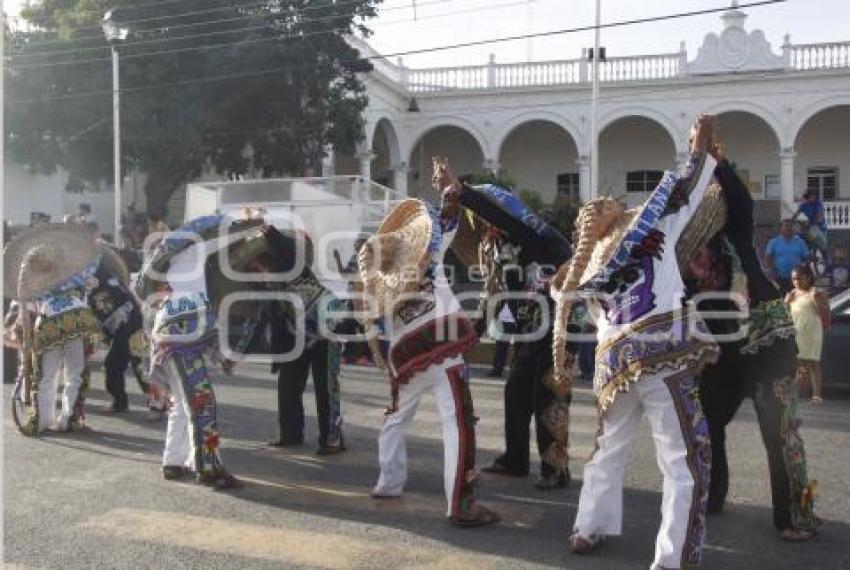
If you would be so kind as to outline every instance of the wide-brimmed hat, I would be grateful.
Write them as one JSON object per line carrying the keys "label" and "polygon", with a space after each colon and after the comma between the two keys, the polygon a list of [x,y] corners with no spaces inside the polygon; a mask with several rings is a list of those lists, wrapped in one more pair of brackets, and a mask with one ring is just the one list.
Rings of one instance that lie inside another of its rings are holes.
{"label": "wide-brimmed hat", "polygon": [[474,214],[471,210],[465,209],[459,217],[458,229],[451,245],[452,250],[460,262],[469,267],[478,265],[481,261],[479,257],[479,247],[484,240],[484,236],[486,228],[486,222]]}
{"label": "wide-brimmed hat", "polygon": [[100,256],[100,267],[109,275],[116,278],[122,285],[127,286],[129,282],[129,270],[126,263],[114,248],[105,243],[100,242],[97,245]]}
{"label": "wide-brimmed hat", "polygon": [[51,290],[67,286],[76,278],[95,268],[99,257],[97,245],[81,227],[68,224],[44,224],[24,230],[8,243],[4,251],[4,284],[7,295],[13,295],[24,300],[39,296]]}
{"label": "wide-brimmed hat", "polygon": [[358,263],[365,293],[371,302],[372,316],[383,315],[387,307],[404,294],[418,291],[422,276],[429,262],[432,240],[436,237],[433,220],[425,203],[416,199],[406,199],[401,202],[387,215],[375,235],[369,238],[359,252]]}
{"label": "wide-brimmed hat", "polygon": [[689,261],[693,260],[700,248],[705,245],[716,235],[721,231],[726,224],[727,218],[727,205],[721,187],[716,183],[708,187],[702,200],[686,226],[676,245],[677,260],[680,268],[684,273]]}

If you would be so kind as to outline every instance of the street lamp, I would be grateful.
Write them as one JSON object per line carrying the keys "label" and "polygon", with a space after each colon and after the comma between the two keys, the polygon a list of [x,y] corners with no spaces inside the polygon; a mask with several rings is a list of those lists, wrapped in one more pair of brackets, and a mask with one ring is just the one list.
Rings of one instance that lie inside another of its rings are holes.
{"label": "street lamp", "polygon": [[121,150],[120,127],[120,100],[119,77],[119,57],[117,45],[128,37],[129,29],[121,26],[113,18],[114,9],[107,12],[102,19],[101,26],[107,41],[111,46],[112,64],[113,94],[114,160],[114,242],[119,247],[123,246],[123,239],[121,233],[122,196]]}
{"label": "street lamp", "polygon": [[601,0],[596,0],[595,5],[595,17],[594,40],[592,74],[591,123],[591,176],[590,199],[596,199],[599,195],[599,173],[600,167],[599,154],[598,113],[599,91],[599,63],[601,58],[600,45]]}

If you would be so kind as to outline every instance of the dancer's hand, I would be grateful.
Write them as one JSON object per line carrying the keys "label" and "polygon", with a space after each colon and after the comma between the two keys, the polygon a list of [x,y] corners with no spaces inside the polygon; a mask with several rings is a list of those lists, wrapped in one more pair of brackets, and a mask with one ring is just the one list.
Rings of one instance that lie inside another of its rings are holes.
{"label": "dancer's hand", "polygon": [[221,368],[224,374],[228,376],[232,376],[235,365],[235,361],[228,359],[224,359],[221,363]]}
{"label": "dancer's hand", "polygon": [[436,156],[432,158],[433,171],[432,178],[432,187],[437,191],[441,193],[452,191],[459,192],[460,188],[460,184],[455,175],[449,166],[448,158]]}
{"label": "dancer's hand", "polygon": [[701,114],[692,127],[691,148],[691,153],[703,153],[708,152],[709,148],[714,145],[714,131],[715,117],[711,115]]}

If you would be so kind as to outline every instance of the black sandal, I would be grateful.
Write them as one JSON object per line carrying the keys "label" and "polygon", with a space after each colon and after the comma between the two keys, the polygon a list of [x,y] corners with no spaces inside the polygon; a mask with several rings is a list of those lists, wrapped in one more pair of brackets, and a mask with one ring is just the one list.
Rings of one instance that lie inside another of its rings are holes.
{"label": "black sandal", "polygon": [[238,479],[230,473],[223,472],[223,473],[203,475],[198,475],[198,482],[211,487],[216,491],[230,490],[243,488],[244,484]]}

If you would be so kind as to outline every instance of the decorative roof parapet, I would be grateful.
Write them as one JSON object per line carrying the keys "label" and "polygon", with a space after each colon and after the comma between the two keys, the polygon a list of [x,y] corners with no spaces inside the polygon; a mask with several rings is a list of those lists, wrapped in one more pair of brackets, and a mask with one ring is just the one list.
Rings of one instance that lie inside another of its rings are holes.
{"label": "decorative roof parapet", "polygon": [[743,26],[748,15],[737,8],[737,2],[733,2],[733,7],[721,15],[725,28],[720,34],[710,33],[706,35],[695,59],[687,63],[687,72],[691,74],[709,74],[775,70],[788,68],[787,56],[774,54],[770,43],[766,39],[762,30],[747,31]]}

